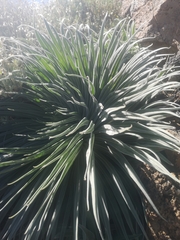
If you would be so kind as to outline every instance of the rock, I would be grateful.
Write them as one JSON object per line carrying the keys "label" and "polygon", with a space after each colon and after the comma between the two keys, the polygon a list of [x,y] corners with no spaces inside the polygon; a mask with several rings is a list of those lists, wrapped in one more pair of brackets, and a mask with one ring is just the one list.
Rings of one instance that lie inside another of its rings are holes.
{"label": "rock", "polygon": [[128,16],[134,20],[137,28],[140,29],[137,35],[138,38],[153,37],[153,39],[147,41],[145,44],[146,45],[153,43],[153,48],[166,47],[170,47],[168,52],[173,53],[177,53],[180,49],[180,0],[126,0],[122,0],[122,15],[127,18]]}

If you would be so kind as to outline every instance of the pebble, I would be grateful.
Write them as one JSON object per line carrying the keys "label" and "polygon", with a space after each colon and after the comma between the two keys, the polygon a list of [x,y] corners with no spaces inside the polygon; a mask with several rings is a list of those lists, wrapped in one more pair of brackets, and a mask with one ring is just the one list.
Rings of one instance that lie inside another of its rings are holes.
{"label": "pebble", "polygon": [[179,197],[180,193],[180,189],[177,189],[176,192],[176,193]]}

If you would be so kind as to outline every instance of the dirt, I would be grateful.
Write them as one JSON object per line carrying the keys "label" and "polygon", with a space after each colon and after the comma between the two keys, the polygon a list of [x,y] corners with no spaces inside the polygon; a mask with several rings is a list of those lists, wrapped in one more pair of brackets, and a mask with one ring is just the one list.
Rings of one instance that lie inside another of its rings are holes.
{"label": "dirt", "polygon": [[125,17],[129,17],[133,19],[135,23],[136,28],[139,29],[138,34],[136,35],[139,39],[146,37],[153,37],[153,39],[146,39],[147,46],[152,43],[154,49],[161,47],[172,47],[169,49],[169,53],[176,53],[180,48],[180,30],[179,26],[180,18],[180,0],[122,0],[122,15]]}
{"label": "dirt", "polygon": [[[147,231],[149,240],[180,240],[180,185],[169,178],[154,170],[148,166],[141,166],[141,178],[151,198],[158,209],[161,215],[165,220],[158,216],[152,208],[149,203],[145,202],[146,208],[148,227]],[[171,152],[165,152],[167,156],[175,166],[169,169],[171,174],[175,175],[180,180],[180,154],[175,154]]]}

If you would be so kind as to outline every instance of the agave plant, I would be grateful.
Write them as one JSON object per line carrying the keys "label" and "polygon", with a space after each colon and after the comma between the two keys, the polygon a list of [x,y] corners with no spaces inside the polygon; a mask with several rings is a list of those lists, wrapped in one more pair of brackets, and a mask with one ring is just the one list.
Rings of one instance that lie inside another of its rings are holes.
{"label": "agave plant", "polygon": [[150,203],[158,214],[158,212],[139,177],[135,166],[139,162],[147,164],[178,182],[163,165],[170,162],[161,152],[165,149],[180,151],[180,143],[168,131],[174,127],[165,120],[169,117],[179,117],[178,112],[180,107],[166,98],[162,100],[157,97],[161,93],[175,90],[180,84],[174,81],[167,81],[174,75],[179,74],[177,70],[163,63],[166,56],[159,53],[159,49],[152,51],[148,48],[139,48],[139,43],[135,38],[133,23],[125,20],[120,21],[115,28],[105,31],[105,19],[98,34],[87,28],[61,25],[59,33],[45,21],[47,33],[42,33],[34,29],[38,45],[28,45],[28,43],[15,41],[22,53],[15,56],[24,63],[25,77],[16,77],[16,81],[20,81],[22,86],[21,90],[0,101],[0,113],[6,120],[0,123],[0,207],[1,211],[0,226],[0,239],[38,239],[73,239],[78,240],[97,239],[148,239],[145,229],[145,216],[143,202],[143,195]]}

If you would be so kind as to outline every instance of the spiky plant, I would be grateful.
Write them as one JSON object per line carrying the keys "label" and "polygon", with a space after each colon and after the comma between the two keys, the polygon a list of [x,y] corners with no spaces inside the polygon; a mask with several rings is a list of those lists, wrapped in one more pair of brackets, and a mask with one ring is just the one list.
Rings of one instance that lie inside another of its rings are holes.
{"label": "spiky plant", "polygon": [[17,42],[17,46],[21,48],[21,53],[16,57],[24,63],[26,79],[21,77],[15,79],[23,85],[22,91],[0,101],[0,114],[7,119],[0,124],[0,206],[1,210],[0,219],[0,239],[31,239],[35,240],[44,239],[49,240],[58,239],[93,240],[104,239],[108,240],[115,239],[140,239],[147,238],[145,230],[145,218],[142,198],[143,194],[153,207],[157,211],[135,169],[137,162],[148,164],[163,174],[173,177],[163,165],[169,162],[161,152],[165,149],[180,151],[180,143],[167,131],[173,127],[165,120],[169,117],[178,117],[179,106],[167,99],[160,100],[157,96],[163,91],[167,92],[176,89],[180,83],[166,80],[179,73],[171,67],[161,64],[165,56],[155,51],[138,47],[138,42],[134,38],[134,25],[123,20],[114,28],[108,31],[104,30],[105,20],[100,31],[97,35],[87,27],[83,29],[61,25],[59,34],[46,21],[47,35],[35,30],[38,45],[31,46],[22,42]]}

